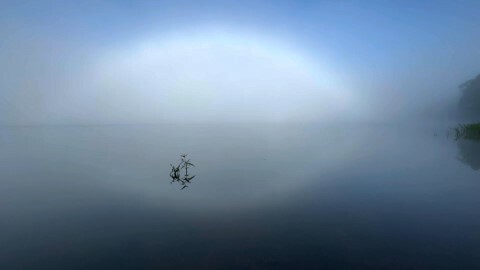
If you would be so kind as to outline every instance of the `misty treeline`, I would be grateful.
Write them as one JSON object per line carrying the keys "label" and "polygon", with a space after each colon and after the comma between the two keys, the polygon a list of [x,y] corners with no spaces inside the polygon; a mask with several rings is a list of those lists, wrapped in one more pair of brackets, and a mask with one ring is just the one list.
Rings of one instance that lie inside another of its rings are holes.
{"label": "misty treeline", "polygon": [[476,121],[480,121],[480,74],[475,78],[467,81],[459,86],[462,95],[460,99],[459,106],[460,112],[462,116],[472,119],[475,119]]}
{"label": "misty treeline", "polygon": [[463,139],[471,140],[480,141],[480,75],[477,75],[477,77],[471,80],[467,81],[461,85],[459,87],[462,93],[459,104],[459,110],[462,117],[469,120],[470,123],[466,124],[459,124],[457,127],[453,128],[454,134],[456,140]]}

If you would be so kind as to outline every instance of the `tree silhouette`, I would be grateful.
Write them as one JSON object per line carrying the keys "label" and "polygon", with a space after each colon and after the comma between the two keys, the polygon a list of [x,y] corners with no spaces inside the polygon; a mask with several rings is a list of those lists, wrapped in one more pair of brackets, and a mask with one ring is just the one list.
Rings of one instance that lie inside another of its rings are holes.
{"label": "tree silhouette", "polygon": [[476,119],[480,119],[480,74],[477,77],[462,84],[459,87],[462,93],[462,95],[459,104],[459,108],[462,116],[469,118]]}

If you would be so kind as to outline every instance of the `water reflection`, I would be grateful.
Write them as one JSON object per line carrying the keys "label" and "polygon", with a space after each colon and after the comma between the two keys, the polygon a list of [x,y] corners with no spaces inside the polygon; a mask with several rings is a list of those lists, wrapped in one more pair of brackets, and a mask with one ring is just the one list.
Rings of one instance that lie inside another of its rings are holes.
{"label": "water reflection", "polygon": [[[223,269],[317,269],[322,267],[331,269],[480,269],[478,257],[478,231],[480,220],[478,213],[480,183],[477,172],[454,160],[459,151],[455,142],[447,145],[443,139],[432,139],[431,128],[408,128],[356,126],[350,130],[344,127],[274,126],[217,127],[200,125],[174,128],[167,126],[123,126],[0,130],[0,216],[5,218],[0,223],[0,269]],[[184,149],[189,149],[183,160],[196,164],[183,169],[179,155]],[[186,173],[201,176],[201,185],[197,185],[197,177],[182,183]]]}
{"label": "water reflection", "polygon": [[454,133],[455,140],[457,141],[457,145],[460,151],[458,158],[464,163],[468,165],[475,170],[480,170],[480,124],[471,124],[469,125],[460,125],[453,129]]}
{"label": "water reflection", "polygon": [[480,168],[480,140],[475,140],[461,139],[456,142],[460,151],[459,156],[459,160],[468,165],[473,169],[475,170],[479,170]]}
{"label": "water reflection", "polygon": [[188,171],[189,167],[194,167],[196,166],[192,163],[191,163],[190,159],[187,159],[187,154],[182,154],[181,157],[180,162],[179,164],[175,166],[171,164],[170,163],[171,169],[170,176],[172,180],[171,183],[177,182],[178,183],[182,186],[181,191],[189,186],[186,184],[190,184],[192,179],[196,176],[194,175],[190,175]]}

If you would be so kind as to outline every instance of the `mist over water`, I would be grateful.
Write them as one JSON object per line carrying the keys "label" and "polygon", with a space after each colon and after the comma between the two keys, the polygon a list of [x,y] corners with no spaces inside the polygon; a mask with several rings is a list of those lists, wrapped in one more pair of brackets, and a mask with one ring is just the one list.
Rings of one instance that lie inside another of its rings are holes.
{"label": "mist over water", "polygon": [[480,38],[477,33],[479,3],[475,1],[422,3],[301,1],[186,1],[104,1],[100,2],[4,1],[0,5],[0,226],[0,269],[411,269],[479,269],[480,263],[479,207],[480,131],[477,102],[480,98]]}
{"label": "mist over water", "polygon": [[479,73],[478,36],[475,31],[477,2],[470,2],[455,6],[443,2],[433,7],[418,3],[404,4],[370,3],[361,8],[354,2],[336,3],[322,2],[297,5],[283,1],[273,6],[263,1],[246,2],[242,4],[199,3],[156,3],[148,1],[131,4],[122,1],[91,4],[58,3],[54,1],[17,3],[8,1],[2,4],[0,31],[3,37],[0,49],[1,123],[10,125],[155,123],[172,122],[279,122],[372,121],[390,122],[400,120],[447,118],[459,97],[457,86]]}
{"label": "mist over water", "polygon": [[[33,74],[34,78],[15,77],[13,82],[6,82],[6,89],[12,88],[10,95],[5,95],[5,101],[12,109],[11,114],[3,117],[4,122],[10,124],[79,124],[192,123],[233,122],[237,123],[260,122],[297,122],[330,121],[337,119],[351,119],[360,103],[334,72],[316,65],[297,49],[284,46],[278,41],[270,41],[254,33],[247,34],[241,33],[231,34],[235,29],[198,28],[191,30],[179,30],[179,34],[167,34],[165,38],[149,37],[121,46],[95,51],[94,56],[82,55],[82,59],[61,59],[53,65],[62,65],[61,71],[49,70],[50,59],[42,55],[37,67],[47,63],[48,76]],[[22,89],[13,88],[16,80],[22,81]],[[71,63],[63,61],[76,61]]]}

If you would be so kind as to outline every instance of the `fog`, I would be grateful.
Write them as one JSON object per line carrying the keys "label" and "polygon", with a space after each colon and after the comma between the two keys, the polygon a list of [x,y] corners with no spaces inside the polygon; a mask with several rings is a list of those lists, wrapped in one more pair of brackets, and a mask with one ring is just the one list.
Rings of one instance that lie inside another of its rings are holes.
{"label": "fog", "polygon": [[0,269],[44,270],[167,269],[333,269],[465,269],[480,270],[480,195],[480,123],[480,59],[480,0],[407,1],[357,0],[0,0],[0,218]]}
{"label": "fog", "polygon": [[373,2],[361,5],[355,1],[310,3],[257,1],[241,3],[215,1],[154,3],[149,1],[140,2],[66,3],[53,1],[16,3],[7,1],[1,3],[0,14],[0,123],[8,125],[81,124],[243,122],[283,122],[392,121],[423,118],[435,119],[447,116],[459,98],[458,85],[480,73],[479,35],[473,26],[480,22],[474,11],[480,4],[466,1],[462,6],[442,1],[433,7],[416,3],[401,5]]}

